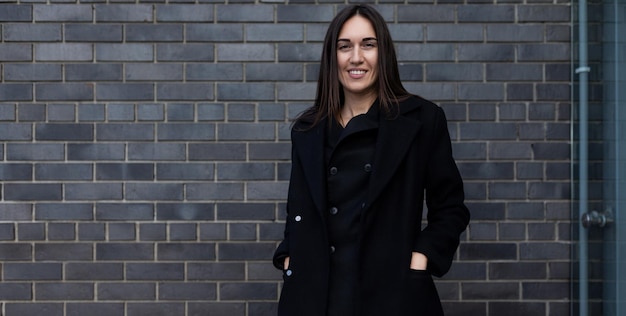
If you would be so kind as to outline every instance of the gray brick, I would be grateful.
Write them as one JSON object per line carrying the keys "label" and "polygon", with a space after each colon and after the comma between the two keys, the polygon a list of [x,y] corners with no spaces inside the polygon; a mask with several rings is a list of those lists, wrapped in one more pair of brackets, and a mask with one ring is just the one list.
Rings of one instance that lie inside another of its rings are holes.
{"label": "gray brick", "polygon": [[505,88],[503,84],[495,83],[485,83],[475,84],[470,83],[466,84],[459,84],[458,89],[459,90],[458,95],[459,99],[464,100],[494,100],[496,101],[504,99],[504,94]]}
{"label": "gray brick", "polygon": [[144,4],[135,5],[123,4],[95,4],[95,12],[96,22],[149,22],[153,21],[153,9],[152,5]]}
{"label": "gray brick", "polygon": [[542,44],[522,44],[518,45],[518,61],[540,61],[544,62],[549,61],[559,61],[568,60],[570,53],[570,46],[566,44]]}
{"label": "gray brick", "polygon": [[188,302],[188,315],[193,316],[199,316],[204,314],[208,309],[217,315],[240,316],[245,316],[245,314],[247,303],[236,303],[214,302]]}
{"label": "gray brick", "polygon": [[25,103],[27,104],[18,104],[18,121],[46,121],[46,108],[45,104],[41,104],[37,103],[33,104]]}
{"label": "gray brick", "polygon": [[33,88],[32,84],[0,84],[0,101],[29,101],[33,100]]}
{"label": "gray brick", "polygon": [[548,182],[544,183],[529,183],[529,197],[532,199],[566,199],[570,197],[570,186],[569,182]]}
{"label": "gray brick", "polygon": [[253,44],[244,43],[242,44],[217,44],[217,59],[220,61],[275,61],[274,45],[262,43],[251,43]]}
{"label": "gray brick", "polygon": [[278,304],[274,302],[251,302],[249,305],[249,311],[250,309],[249,315],[252,316],[273,315],[278,313]]}
{"label": "gray brick", "polygon": [[18,223],[18,239],[21,241],[26,241],[45,240],[46,236],[45,227],[44,223]]}
{"label": "gray brick", "polygon": [[275,219],[275,205],[271,203],[219,203],[217,210],[217,220],[271,220]]}
{"label": "gray brick", "polygon": [[486,79],[489,81],[541,81],[543,76],[543,67],[539,64],[488,64],[486,67]]}
{"label": "gray brick", "polygon": [[489,159],[508,159],[518,161],[528,160],[532,158],[533,154],[532,145],[531,143],[521,142],[491,142],[489,148]]}
{"label": "gray brick", "polygon": [[496,105],[492,103],[470,103],[468,107],[469,111],[468,112],[470,121],[496,121]]}
{"label": "gray brick", "polygon": [[0,22],[29,22],[32,20],[31,5],[7,4],[0,4]]}
{"label": "gray brick", "polygon": [[183,25],[171,24],[129,24],[125,26],[125,33],[126,41],[131,42],[179,42],[183,40]]}
{"label": "gray brick", "polygon": [[229,161],[236,160],[246,160],[246,144],[232,143],[221,142],[223,143],[206,144],[197,144],[193,143],[189,144],[189,160],[207,160],[211,161],[216,160],[225,160]]}
{"label": "gray brick", "polygon": [[559,5],[525,5],[519,7],[518,12],[518,18],[519,22],[570,22],[570,11],[567,6]]}
{"label": "gray brick", "polygon": [[108,226],[108,239],[111,241],[132,241],[136,240],[136,228],[134,224],[130,223],[110,223]]}
{"label": "gray brick", "polygon": [[88,261],[93,260],[93,246],[89,244],[80,243],[82,244],[54,243],[47,243],[45,244],[36,244],[34,253],[35,255],[35,260],[40,261]]}
{"label": "gray brick", "polygon": [[487,155],[487,147],[486,143],[482,142],[462,142],[460,143],[453,143],[452,146],[455,159],[468,160],[482,160],[486,159]]}
{"label": "gray brick", "polygon": [[64,308],[63,303],[5,303],[6,316],[36,315],[59,316],[63,316],[63,312]]}
{"label": "gray brick", "polygon": [[281,272],[276,270],[272,263],[266,262],[259,263],[255,262],[250,262],[248,265],[248,278],[251,280],[277,280],[281,279]]}
{"label": "gray brick", "polygon": [[240,63],[220,63],[216,64],[185,64],[185,75],[187,80],[194,81],[239,81],[243,80],[243,65]]}
{"label": "gray brick", "polygon": [[154,177],[154,166],[150,163],[101,163],[96,165],[96,179],[101,180],[152,180]]}
{"label": "gray brick", "polygon": [[449,44],[442,44],[438,43],[430,44],[407,44],[401,43],[397,45],[397,57],[399,62],[410,61],[419,61],[423,62],[430,61],[455,61],[455,45]]}
{"label": "gray brick", "polygon": [[275,284],[271,283],[220,283],[219,289],[220,293],[220,298],[227,301],[230,300],[275,300],[277,295]]}
{"label": "gray brick", "polygon": [[2,163],[0,166],[0,181],[4,182],[6,181],[33,180],[32,164],[16,163]]}
{"label": "gray brick", "polygon": [[21,280],[39,281],[48,280],[62,280],[62,263],[3,263],[3,274],[4,276],[3,280],[10,280],[8,281]]}
{"label": "gray brick", "polygon": [[157,220],[214,220],[214,205],[209,203],[157,203]]}
{"label": "gray brick", "polygon": [[511,5],[498,5],[496,6],[487,4],[485,5],[463,5],[458,7],[458,11],[457,13],[459,22],[515,22],[515,6]]}
{"label": "gray brick", "polygon": [[55,21],[62,22],[91,22],[93,18],[91,5],[87,4],[35,4],[33,7],[33,17],[36,22],[51,22]]}
{"label": "gray brick", "polygon": [[60,122],[75,121],[76,117],[75,105],[71,104],[50,104],[47,106],[48,118],[50,122]]}
{"label": "gray brick", "polygon": [[[278,46],[278,61],[283,62],[319,62],[320,57],[322,49],[322,45],[317,43],[308,44],[296,43],[279,43]],[[272,57],[270,60],[271,61],[275,60]]]}
{"label": "gray brick", "polygon": [[286,194],[288,187],[288,182],[256,182],[254,183],[250,183],[247,187],[247,191],[246,195],[248,196],[250,200],[265,200],[270,199],[279,200],[283,200],[287,198]]}
{"label": "gray brick", "polygon": [[184,144],[155,143],[132,143],[128,145],[128,159],[133,160],[180,160],[184,160],[186,156],[186,149]]}
{"label": "gray brick", "polygon": [[105,243],[96,244],[96,261],[121,260],[145,260],[149,261],[154,260],[154,252],[153,245],[148,243],[118,243],[111,242]]}
{"label": "gray brick", "polygon": [[127,263],[125,274],[127,280],[180,280],[184,279],[184,263]]}
{"label": "gray brick", "polygon": [[166,141],[181,140],[215,140],[215,128],[213,124],[197,123],[175,123],[173,124],[165,123],[163,124],[159,124],[158,129],[158,139]]}
{"label": "gray brick", "polygon": [[426,26],[426,36],[429,42],[482,42],[484,39],[483,25],[461,24],[434,24]]}
{"label": "gray brick", "polygon": [[544,29],[542,25],[508,24],[488,24],[486,27],[486,38],[488,42],[509,42],[513,43],[526,42],[539,42],[543,41],[544,33]]}
{"label": "gray brick", "polygon": [[156,297],[156,285],[153,283],[108,283],[98,283],[97,285],[98,301],[125,301],[148,300],[154,300]]}
{"label": "gray brick", "polygon": [[81,241],[101,241],[105,240],[106,236],[105,229],[105,223],[78,223],[78,239]]}
{"label": "gray brick", "polygon": [[7,270],[6,268],[12,267],[8,261],[19,261],[32,260],[32,245],[24,243],[2,243],[0,246],[0,258],[3,262],[3,265],[6,267],[4,271],[4,280],[8,280],[11,270]]}
{"label": "gray brick", "polygon": [[209,22],[213,21],[213,16],[214,14],[212,5],[198,4],[191,5],[175,4],[170,4],[166,5],[156,5],[156,18],[157,22]]}
{"label": "gray brick", "polygon": [[463,284],[461,293],[464,299],[473,300],[483,300],[487,298],[497,300],[514,300],[520,296],[519,284],[512,282],[499,282],[490,284],[482,282],[467,282]]}
{"label": "gray brick", "polygon": [[546,80],[549,81],[568,81],[571,79],[570,64],[545,64]]}
{"label": "gray brick", "polygon": [[135,108],[134,104],[118,103],[120,104],[108,104],[106,108],[107,118],[111,121],[135,121]]}
{"label": "gray brick", "polygon": [[217,180],[268,180],[274,178],[275,171],[273,163],[221,163],[217,165]]}
{"label": "gray brick", "polygon": [[168,84],[165,83],[157,85],[157,99],[165,101],[171,100],[180,101],[186,100],[195,101],[199,101],[210,100],[214,98],[213,93],[214,88],[213,84],[191,83],[176,83]]}
{"label": "gray brick", "polygon": [[278,5],[277,8],[276,14],[278,22],[330,22],[334,16],[333,8],[330,6],[308,5]]}
{"label": "gray brick", "polygon": [[0,121],[15,121],[16,115],[16,109],[15,105],[11,104],[0,104]]}
{"label": "gray brick", "polygon": [[275,129],[274,124],[266,123],[232,123],[230,124],[224,124],[218,125],[218,139],[226,141],[235,140],[275,140]]}
{"label": "gray brick", "polygon": [[81,204],[59,203],[38,203],[35,207],[35,218],[38,220],[50,221],[63,220],[93,220],[93,206],[90,204]]}
{"label": "gray brick", "polygon": [[312,100],[315,98],[316,84],[312,83],[278,83],[277,86],[278,95],[278,99],[282,101],[285,100]]}
{"label": "gray brick", "polygon": [[516,183],[502,182],[491,182],[488,186],[488,194],[490,199],[499,199],[514,200],[525,199],[527,198],[526,189],[526,184],[521,182]]}
{"label": "gray brick", "polygon": [[256,230],[257,225],[254,223],[230,223],[229,226],[229,240],[248,241],[253,241],[257,239],[257,228]]}
{"label": "gray brick", "polygon": [[398,5],[398,22],[415,22],[419,23],[430,22],[455,22],[455,7],[450,5]]}
{"label": "gray brick", "polygon": [[163,241],[167,239],[167,225],[163,223],[154,224],[151,223],[147,224],[139,224],[139,240],[144,241]]}
{"label": "gray brick", "polygon": [[164,120],[164,104],[137,104],[137,119],[140,121],[160,121]]}
{"label": "gray brick", "polygon": [[0,300],[5,301],[20,301],[18,300],[27,301],[32,300],[33,297],[31,288],[33,286],[29,283],[4,283],[0,285]]}
{"label": "gray brick", "polygon": [[93,130],[93,126],[90,124],[67,124],[57,123],[55,124],[37,124],[35,128],[35,139],[41,141],[63,140],[68,141],[90,141],[94,139]]}
{"label": "gray brick", "polygon": [[100,203],[96,205],[96,220],[103,221],[127,221],[131,220],[138,221],[152,221],[154,218],[153,204],[135,203]]}
{"label": "gray brick", "polygon": [[517,245],[513,243],[477,243],[475,244],[466,244],[460,248],[460,256],[461,260],[515,260],[517,257]]}
{"label": "gray brick", "polygon": [[[31,61],[33,56],[32,51],[32,44],[12,43],[7,43],[5,44],[0,44],[0,61]],[[0,12],[4,13],[1,9]],[[2,18],[0,15],[0,21]]]}
{"label": "gray brick", "polygon": [[226,232],[226,224],[220,223],[205,223],[203,224],[199,224],[200,234],[199,236],[201,241],[207,241],[226,240],[227,235]]}
{"label": "gray brick", "polygon": [[183,200],[183,191],[184,189],[182,184],[160,183],[129,183],[125,185],[125,199],[130,200]]}
{"label": "gray brick", "polygon": [[227,4],[229,5],[216,5],[217,14],[216,14],[218,22],[274,22],[274,7],[270,5]]}
{"label": "gray brick", "polygon": [[457,164],[463,178],[468,180],[473,179],[513,179],[514,171],[514,164],[504,162],[500,163],[478,162],[466,163],[468,162],[462,162]]}
{"label": "gray brick", "polygon": [[152,61],[154,58],[153,48],[151,44],[131,43],[126,44],[95,44],[96,60],[99,61]]}
{"label": "gray brick", "polygon": [[570,26],[565,24],[566,25],[546,25],[546,40],[549,42],[568,42],[571,37],[571,30]]}
{"label": "gray brick", "polygon": [[195,243],[162,243],[157,245],[157,259],[165,261],[172,260],[199,261],[215,260],[216,256],[216,249],[215,244],[209,243],[203,243],[199,244]]}
{"label": "gray brick", "polygon": [[300,64],[285,63],[250,63],[246,65],[246,80],[251,81],[302,81],[304,74],[303,68]]}
{"label": "gray brick", "polygon": [[123,100],[121,101],[137,100],[150,101],[154,100],[154,85],[147,83],[139,83],[131,84],[127,83],[123,84],[107,83],[102,83],[97,85],[96,92],[96,99],[103,101],[116,101]]}
{"label": "gray brick", "polygon": [[180,81],[183,77],[183,68],[181,64],[126,64],[125,78],[129,81],[161,81],[165,80],[172,81]]}
{"label": "gray brick", "polygon": [[187,300],[202,301],[215,300],[217,297],[216,283],[188,283],[180,282],[170,283],[159,283],[159,300]]}
{"label": "gray brick", "polygon": [[[0,226],[0,240],[5,241],[14,241],[16,238],[15,225],[12,223],[1,223]],[[1,294],[2,290],[0,289],[0,297],[3,295]],[[0,287],[1,288],[1,284]]]}
{"label": "gray brick", "polygon": [[7,24],[3,25],[3,37],[6,42],[60,42],[62,38],[61,24],[25,24]]}
{"label": "gray brick", "polygon": [[81,24],[66,24],[64,30],[65,40],[69,42],[122,42],[123,38],[123,25]]}
{"label": "gray brick", "polygon": [[515,49],[514,45],[504,44],[471,44],[458,44],[458,61],[484,61],[488,62],[509,61],[515,61]]}
{"label": "gray brick", "polygon": [[420,42],[424,40],[424,35],[423,28],[419,26],[412,24],[389,24],[388,27],[394,42]]}
{"label": "gray brick", "polygon": [[286,117],[286,109],[285,104],[281,103],[260,103],[257,109],[258,121],[284,121]]}
{"label": "gray brick", "polygon": [[542,100],[567,100],[571,94],[570,88],[570,84],[538,84],[536,88],[537,95],[537,99]]}
{"label": "gray brick", "polygon": [[[157,61],[213,61],[214,57],[214,50],[212,44],[157,44]],[[191,65],[186,67],[188,70],[192,69]],[[196,66],[203,66],[206,64],[200,64]]]}
{"label": "gray brick", "polygon": [[304,38],[304,27],[300,24],[290,24],[283,23],[279,24],[260,24],[246,28],[246,40],[250,42],[301,42]]}
{"label": "gray brick", "polygon": [[554,143],[556,142],[547,142],[545,143],[536,143],[532,144],[532,148],[534,155],[534,159],[549,160],[566,160],[570,158],[570,144],[562,142]]}
{"label": "gray brick", "polygon": [[47,43],[45,44],[34,44],[35,58],[38,61],[70,61],[74,62],[79,61],[92,61],[94,53],[91,44],[73,43]]}
{"label": "gray brick", "polygon": [[123,160],[125,157],[125,148],[124,144],[112,143],[77,144],[71,144],[67,144],[67,154],[68,160]]}
{"label": "gray brick", "polygon": [[507,100],[534,100],[534,89],[532,84],[507,84]]}
{"label": "gray brick", "polygon": [[154,125],[150,124],[128,123],[111,123],[107,124],[97,124],[96,129],[97,141],[126,141],[131,140],[142,141],[140,140],[147,141],[154,140]]}
{"label": "gray brick", "polygon": [[[29,141],[33,139],[32,134],[32,129],[31,124],[13,123],[0,123],[0,140],[7,141],[19,141],[17,140],[25,141]],[[7,157],[9,160],[10,155],[9,155],[11,147],[7,146]],[[10,145],[11,146],[20,146],[18,145]],[[17,147],[18,149],[21,147]]]}
{"label": "gray brick", "polygon": [[35,92],[38,100],[41,101],[86,101],[93,100],[94,96],[94,86],[89,84],[59,83],[60,84],[51,83],[49,84],[36,84]]}
{"label": "gray brick", "polygon": [[183,223],[179,224],[169,224],[170,231],[169,233],[171,241],[193,241],[197,240],[197,229],[195,224],[189,223]]}
{"label": "gray brick", "polygon": [[522,140],[543,140],[545,137],[545,124],[541,123],[523,123],[518,126],[519,132],[519,138]]}
{"label": "gray brick", "polygon": [[229,122],[240,121],[254,121],[255,117],[255,104],[239,103],[230,103],[227,108],[228,118]]}
{"label": "gray brick", "polygon": [[217,89],[217,99],[222,100],[234,100],[232,101],[254,100],[273,101],[275,97],[275,85],[272,83],[225,83],[219,84],[218,82]]}
{"label": "gray brick", "polygon": [[428,64],[426,67],[426,80],[430,82],[437,81],[482,81],[484,77],[483,74],[483,66],[480,64]]}
{"label": "gray brick", "polygon": [[62,184],[42,183],[32,183],[30,184],[4,184],[4,201],[58,201],[62,200]]}
{"label": "gray brick", "polygon": [[172,103],[167,105],[167,119],[169,122],[182,121],[194,121],[195,116],[194,109],[194,104],[190,103]]}
{"label": "gray brick", "polygon": [[198,184],[192,183],[186,185],[186,196],[189,201],[202,200],[241,200],[244,196],[244,188],[243,183],[206,183]]}
{"label": "gray brick", "polygon": [[99,316],[122,315],[124,314],[124,303],[66,303],[66,316],[80,316],[84,315]]}
{"label": "gray brick", "polygon": [[156,176],[158,180],[213,180],[214,176],[214,164],[210,163],[159,163],[157,166]]}
{"label": "gray brick", "polygon": [[148,315],[159,316],[180,315],[184,315],[185,304],[181,302],[175,303],[129,303],[127,306],[127,316],[139,316]]}
{"label": "gray brick", "polygon": [[66,180],[66,181],[79,180],[92,180],[93,169],[91,164],[68,164],[65,163],[61,164],[35,164],[35,180],[38,181]]}
{"label": "gray brick", "polygon": [[122,64],[67,64],[65,67],[65,77],[67,81],[120,81],[123,79],[122,70]]}
{"label": "gray brick", "polygon": [[[243,26],[240,24],[188,24],[186,26],[185,39],[189,42],[238,42],[243,41],[244,37],[243,32]],[[225,54],[233,53],[232,51],[228,52],[224,51]],[[233,47],[234,50],[237,47]]]}
{"label": "gray brick", "polygon": [[542,260],[550,259],[567,260],[570,255],[570,247],[568,247],[567,243],[554,243],[532,242],[527,243],[520,243],[520,259],[531,260]]}

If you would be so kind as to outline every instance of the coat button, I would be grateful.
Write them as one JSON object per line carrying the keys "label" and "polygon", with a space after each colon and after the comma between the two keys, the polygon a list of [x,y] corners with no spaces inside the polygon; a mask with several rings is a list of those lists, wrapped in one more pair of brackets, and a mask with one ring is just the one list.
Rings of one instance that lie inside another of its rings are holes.
{"label": "coat button", "polygon": [[336,175],[338,171],[339,170],[335,167],[331,167],[329,171],[331,175]]}
{"label": "coat button", "polygon": [[330,252],[331,254],[335,252],[336,249],[335,246],[330,246]]}
{"label": "coat button", "polygon": [[366,204],[364,201],[361,205],[361,209],[365,209],[366,208]]}
{"label": "coat button", "polygon": [[285,275],[287,276],[291,276],[293,274],[292,270],[289,269],[285,271]]}
{"label": "coat button", "polygon": [[302,218],[300,215],[296,215],[298,216],[294,216],[296,217],[294,218],[296,222],[300,222]]}
{"label": "coat button", "polygon": [[336,215],[338,212],[338,208],[336,207],[331,207],[329,211],[331,215]]}
{"label": "coat button", "polygon": [[368,163],[364,165],[364,171],[366,172],[370,172],[372,168],[371,164]]}

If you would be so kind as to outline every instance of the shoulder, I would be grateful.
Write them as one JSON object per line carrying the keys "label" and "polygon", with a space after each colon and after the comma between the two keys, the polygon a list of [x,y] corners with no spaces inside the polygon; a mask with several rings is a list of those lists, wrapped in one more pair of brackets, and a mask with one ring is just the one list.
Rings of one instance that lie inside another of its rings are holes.
{"label": "shoulder", "polygon": [[441,112],[441,109],[438,105],[431,101],[416,95],[410,95],[404,99],[400,101],[399,106],[399,110],[401,115],[405,115],[416,112],[420,112],[422,116],[423,115],[437,115],[438,112]]}

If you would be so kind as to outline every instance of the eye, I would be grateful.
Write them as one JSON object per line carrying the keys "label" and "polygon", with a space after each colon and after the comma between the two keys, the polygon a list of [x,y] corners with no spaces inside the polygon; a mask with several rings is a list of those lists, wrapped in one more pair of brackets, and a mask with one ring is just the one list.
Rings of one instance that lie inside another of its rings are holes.
{"label": "eye", "polygon": [[351,49],[352,47],[349,43],[345,43],[341,42],[342,43],[338,43],[337,49],[340,51],[347,51]]}
{"label": "eye", "polygon": [[377,47],[377,43],[374,41],[367,41],[362,44],[362,46],[365,50],[366,49],[376,48]]}

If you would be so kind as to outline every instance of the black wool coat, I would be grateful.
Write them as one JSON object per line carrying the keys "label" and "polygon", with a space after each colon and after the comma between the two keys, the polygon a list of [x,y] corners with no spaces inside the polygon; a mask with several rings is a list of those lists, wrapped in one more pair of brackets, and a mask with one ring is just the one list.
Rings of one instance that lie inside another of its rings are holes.
{"label": "black wool coat", "polygon": [[[469,223],[469,212],[464,203],[463,183],[453,158],[447,124],[443,110],[431,102],[413,95],[400,103],[398,115],[390,116],[380,112],[378,133],[367,193],[360,215],[359,239],[360,247],[358,265],[358,297],[355,303],[357,316],[430,316],[441,315],[439,300],[431,275],[442,276],[448,271],[459,243],[459,237]],[[281,270],[285,256],[290,256],[289,269],[284,272],[284,282],[278,309],[278,316],[325,316],[327,310],[331,247],[328,236],[328,211],[326,185],[328,171],[324,159],[324,140],[329,124],[324,120],[311,128],[306,121],[298,121],[292,130],[292,165],[287,204],[287,214],[284,237],[274,255],[274,265]],[[420,252],[428,257],[427,271],[418,271],[409,269],[412,252]],[[427,225],[422,228],[422,216],[425,199],[427,208]]]}

